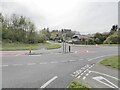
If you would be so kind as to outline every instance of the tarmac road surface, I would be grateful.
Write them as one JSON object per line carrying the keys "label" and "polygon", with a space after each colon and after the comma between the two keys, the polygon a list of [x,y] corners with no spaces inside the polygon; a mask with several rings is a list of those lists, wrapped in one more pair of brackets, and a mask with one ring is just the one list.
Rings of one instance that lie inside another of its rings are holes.
{"label": "tarmac road surface", "polygon": [[[31,55],[25,54],[29,52],[27,51],[3,51],[4,55],[0,54],[2,57],[2,65],[0,65],[0,66],[2,69],[2,88],[50,88],[66,88],[72,80],[76,79],[89,84],[94,88],[114,88],[118,87],[118,80],[119,82],[118,75],[118,71],[114,71],[114,73],[109,70],[105,67],[100,66],[95,63],[97,63],[104,58],[110,56],[118,55],[118,47],[114,47],[104,46],[106,47],[100,46],[78,46],[72,45],[71,48],[72,49],[71,53],[62,53],[62,48],[57,50],[48,50],[50,51],[44,50],[44,54],[43,51],[34,51],[35,55]],[[14,53],[15,54],[10,54],[10,53]],[[83,73],[82,75],[80,74]]]}

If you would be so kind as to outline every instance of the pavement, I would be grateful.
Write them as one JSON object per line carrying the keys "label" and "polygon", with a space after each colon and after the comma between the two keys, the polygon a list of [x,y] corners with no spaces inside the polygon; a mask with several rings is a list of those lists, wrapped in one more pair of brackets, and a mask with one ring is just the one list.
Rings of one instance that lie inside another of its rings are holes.
{"label": "pavement", "polygon": [[[31,51],[35,53],[32,55],[28,55],[28,51],[6,51],[0,52],[5,54],[0,54],[2,58],[2,63],[0,66],[2,69],[2,88],[38,88],[36,89],[43,88],[67,88],[69,84],[72,80],[77,80],[88,84],[93,88],[119,88],[118,81],[119,83],[118,73],[120,73],[116,70],[115,70],[99,65],[98,62],[103,59],[110,56],[118,55],[118,47],[112,46],[114,47],[106,46],[81,46],[71,45],[71,53],[68,53],[68,43],[67,46],[67,53],[62,53],[62,49],[48,50],[42,49],[44,50],[37,50]],[[14,53],[15,54],[10,54],[10,53]]]}

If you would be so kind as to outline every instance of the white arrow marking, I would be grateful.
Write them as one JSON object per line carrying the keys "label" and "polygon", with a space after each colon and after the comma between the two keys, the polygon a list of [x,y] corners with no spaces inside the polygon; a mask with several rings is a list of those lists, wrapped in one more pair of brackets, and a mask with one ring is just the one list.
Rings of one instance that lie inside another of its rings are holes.
{"label": "white arrow marking", "polygon": [[[114,88],[120,88],[105,78],[101,76],[98,76],[96,77],[91,78],[109,87]],[[108,82],[109,84],[106,83],[100,80],[104,80]],[[110,86],[110,84],[111,84],[111,85]],[[114,86],[111,86],[112,85]]]}
{"label": "white arrow marking", "polygon": [[91,72],[99,74],[104,75],[111,78],[118,80],[120,80],[120,79],[117,78],[104,73],[99,72],[95,71],[89,71]]}

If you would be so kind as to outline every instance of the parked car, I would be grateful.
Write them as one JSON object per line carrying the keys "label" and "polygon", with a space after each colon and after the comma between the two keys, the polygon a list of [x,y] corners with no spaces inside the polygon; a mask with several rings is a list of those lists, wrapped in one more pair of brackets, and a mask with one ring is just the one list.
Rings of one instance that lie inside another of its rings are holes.
{"label": "parked car", "polygon": [[62,40],[57,40],[58,43],[62,43]]}

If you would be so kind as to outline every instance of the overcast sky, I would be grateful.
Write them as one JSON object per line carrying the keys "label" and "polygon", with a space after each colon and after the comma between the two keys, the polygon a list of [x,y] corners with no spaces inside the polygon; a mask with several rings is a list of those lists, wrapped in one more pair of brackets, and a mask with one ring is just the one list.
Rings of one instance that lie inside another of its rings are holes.
{"label": "overcast sky", "polygon": [[49,27],[51,29],[49,30],[66,28],[71,29],[77,31],[78,31],[82,34],[92,33],[99,32],[104,32],[109,31],[112,25],[118,23],[118,0],[84,0],[84,3],[83,0],[1,0],[0,3],[0,11],[8,16],[9,16],[14,13],[16,14],[23,15],[31,19],[35,24],[37,28],[37,30],[45,27]]}

